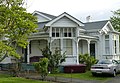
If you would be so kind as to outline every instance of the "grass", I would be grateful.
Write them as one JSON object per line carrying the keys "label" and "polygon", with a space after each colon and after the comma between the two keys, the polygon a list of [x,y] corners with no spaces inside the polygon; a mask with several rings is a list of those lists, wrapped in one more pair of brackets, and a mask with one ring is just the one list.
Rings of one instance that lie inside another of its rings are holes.
{"label": "grass", "polygon": [[[54,76],[61,77],[72,78],[70,77],[79,79],[84,80],[97,80],[103,82],[110,80],[112,77],[104,76],[105,77],[101,76],[97,76],[97,77],[92,76],[91,72],[89,71],[85,72],[87,73],[75,73],[69,74],[63,73],[53,74],[49,74],[49,76]],[[11,75],[1,74],[0,75],[0,83],[51,83],[49,82],[45,82],[37,80],[32,80],[23,78],[13,77],[9,76]]]}
{"label": "grass", "polygon": [[12,77],[9,75],[4,74],[0,74],[0,83],[51,83],[49,82],[45,82],[37,80],[32,80],[23,78],[13,77]]}
{"label": "grass", "polygon": [[87,73],[77,73],[69,74],[63,73],[55,74],[51,74],[48,76],[54,76],[63,77],[72,78],[70,77],[75,78],[85,80],[93,80],[106,81],[111,79],[113,77],[109,77],[105,76],[106,77],[100,76],[96,76],[98,77],[92,76],[92,75],[90,71],[85,72]]}

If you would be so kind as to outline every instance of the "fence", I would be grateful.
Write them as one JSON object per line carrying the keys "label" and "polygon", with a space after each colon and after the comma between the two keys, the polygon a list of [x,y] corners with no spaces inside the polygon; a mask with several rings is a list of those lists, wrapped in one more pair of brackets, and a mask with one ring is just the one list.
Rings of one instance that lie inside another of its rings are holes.
{"label": "fence", "polygon": [[[33,65],[32,64],[22,63],[18,65],[20,66],[20,71],[35,71],[35,69]],[[14,63],[8,63],[6,64],[0,64],[0,70],[1,70],[5,71],[10,70],[16,67],[16,64]]]}

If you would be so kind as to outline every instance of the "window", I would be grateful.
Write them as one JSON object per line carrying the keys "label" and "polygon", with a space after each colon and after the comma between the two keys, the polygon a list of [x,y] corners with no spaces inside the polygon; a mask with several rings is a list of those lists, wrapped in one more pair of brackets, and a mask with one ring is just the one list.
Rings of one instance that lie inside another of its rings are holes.
{"label": "window", "polygon": [[73,34],[72,28],[64,28],[64,37],[72,37],[72,32]]}
{"label": "window", "polygon": [[68,30],[68,37],[72,37],[71,32],[72,34],[71,30],[72,31],[70,27]]}
{"label": "window", "polygon": [[105,39],[109,39],[109,35],[105,35]]}
{"label": "window", "polygon": [[113,46],[114,52],[116,55],[117,51],[117,43],[118,39],[116,35],[113,35],[113,41],[114,45]]}
{"label": "window", "polygon": [[60,28],[56,28],[56,37],[60,37]]}
{"label": "window", "polygon": [[60,37],[60,31],[59,30],[61,29],[57,28],[52,28],[52,37]]}
{"label": "window", "polygon": [[54,40],[52,43],[52,51],[54,52],[57,47],[57,49],[61,49],[60,46],[61,46],[60,39],[56,39],[58,40]]}
{"label": "window", "polygon": [[58,32],[57,34],[56,32],[56,37],[60,37]]}
{"label": "window", "polygon": [[55,37],[55,30],[56,29],[52,28],[52,37]]}
{"label": "window", "polygon": [[66,51],[66,55],[72,55],[73,54],[73,50],[72,41],[71,39],[67,39],[63,40],[63,50]]}
{"label": "window", "polygon": [[74,28],[70,27],[66,28],[64,27],[52,27],[52,37],[75,37],[75,33],[76,33]]}
{"label": "window", "polygon": [[67,37],[67,28],[64,28],[64,37]]}
{"label": "window", "polygon": [[55,37],[55,33],[52,33],[52,37]]}
{"label": "window", "polygon": [[69,31],[68,36],[71,37],[72,37],[71,33]]}
{"label": "window", "polygon": [[114,41],[114,45],[115,55],[117,52],[117,43],[115,39]]}
{"label": "window", "polygon": [[67,37],[67,33],[64,33],[64,37]]}
{"label": "window", "polygon": [[105,54],[110,54],[110,50],[109,43],[109,35],[105,35]]}
{"label": "window", "polygon": [[105,50],[106,54],[109,54],[109,40],[105,40]]}
{"label": "window", "polygon": [[112,64],[112,61],[110,60],[105,59],[107,60],[99,60],[97,64]]}

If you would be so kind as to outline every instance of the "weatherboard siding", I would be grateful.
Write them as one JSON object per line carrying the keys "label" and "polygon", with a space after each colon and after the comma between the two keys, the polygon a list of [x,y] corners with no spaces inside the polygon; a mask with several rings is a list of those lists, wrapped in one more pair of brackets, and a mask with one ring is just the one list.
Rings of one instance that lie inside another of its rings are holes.
{"label": "weatherboard siding", "polygon": [[45,48],[47,44],[48,43],[44,40],[33,40],[35,41],[31,41],[31,48],[32,46],[31,50],[30,57],[37,56],[42,56],[42,54],[41,49]]}
{"label": "weatherboard siding", "polygon": [[76,27],[77,25],[77,24],[68,18],[66,17],[64,17],[60,19],[59,20],[52,24],[52,26],[65,27]]}

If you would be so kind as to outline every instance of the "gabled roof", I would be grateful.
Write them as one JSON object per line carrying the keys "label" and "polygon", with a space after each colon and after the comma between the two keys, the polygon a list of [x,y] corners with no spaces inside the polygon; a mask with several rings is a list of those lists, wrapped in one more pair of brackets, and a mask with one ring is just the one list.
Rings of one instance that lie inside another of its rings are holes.
{"label": "gabled roof", "polygon": [[55,17],[56,19],[56,16],[49,14],[37,11],[34,11],[33,14],[34,16],[36,14],[41,15],[46,18],[50,20],[54,19]]}
{"label": "gabled roof", "polygon": [[84,23],[85,26],[83,26],[84,29],[89,30],[98,29],[99,30],[103,28],[108,21],[109,20],[103,20],[105,21],[100,21],[92,22]]}
{"label": "gabled roof", "polygon": [[52,19],[56,18],[56,16],[49,14],[41,12],[38,12]]}
{"label": "gabled roof", "polygon": [[46,24],[50,21],[45,21],[47,22],[39,22],[37,23],[38,25],[39,30],[40,28],[44,28],[45,24]]}
{"label": "gabled roof", "polygon": [[68,18],[79,25],[80,26],[84,26],[84,24],[80,21],[72,16],[65,12],[63,13],[54,19],[50,21],[50,22],[45,25],[48,26],[49,26],[55,22],[63,17],[67,17]]}

